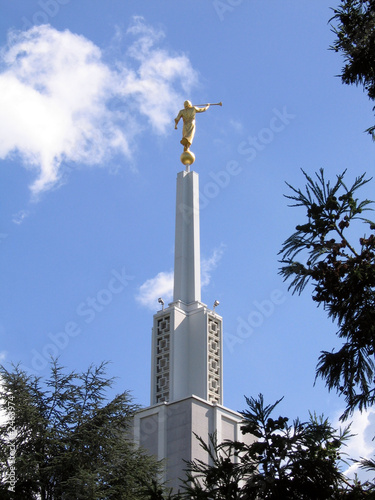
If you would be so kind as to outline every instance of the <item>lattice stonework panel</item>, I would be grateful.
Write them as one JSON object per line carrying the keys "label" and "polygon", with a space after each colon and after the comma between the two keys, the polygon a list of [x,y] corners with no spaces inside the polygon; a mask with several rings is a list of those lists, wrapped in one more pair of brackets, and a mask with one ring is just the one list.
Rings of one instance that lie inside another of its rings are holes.
{"label": "lattice stonework panel", "polygon": [[170,362],[170,317],[169,315],[157,320],[156,345],[156,400],[157,403],[167,401],[169,400]]}
{"label": "lattice stonework panel", "polygon": [[212,403],[221,403],[220,399],[221,387],[220,389],[221,369],[220,357],[221,355],[221,347],[220,343],[221,337],[221,322],[209,316],[208,323],[208,400]]}

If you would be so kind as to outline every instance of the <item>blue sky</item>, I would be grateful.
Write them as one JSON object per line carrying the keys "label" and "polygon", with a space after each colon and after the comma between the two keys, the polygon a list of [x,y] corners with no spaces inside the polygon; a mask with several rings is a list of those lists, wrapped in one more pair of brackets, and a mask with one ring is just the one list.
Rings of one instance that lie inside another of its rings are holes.
{"label": "blue sky", "polygon": [[[116,391],[131,390],[137,403],[149,405],[151,326],[159,295],[168,301],[173,267],[175,188],[176,174],[183,168],[179,161],[181,125],[176,133],[173,120],[187,97],[195,103],[224,102],[197,117],[197,132],[192,149],[196,155],[195,169],[200,175],[201,207],[202,299],[210,308],[216,299],[224,322],[224,405],[237,411],[245,408],[244,395],[255,396],[261,391],[269,403],[285,395],[279,411],[291,417],[307,418],[309,409],[337,420],[345,405],[319,381],[314,385],[315,365],[320,352],[336,346],[335,327],[312,301],[308,288],[302,296],[292,296],[278,274],[278,250],[300,221],[302,213],[287,206],[285,181],[300,187],[304,181],[300,168],[312,174],[322,167],[330,179],[347,168],[348,183],[364,171],[373,176],[375,146],[363,131],[374,123],[370,103],[360,88],[343,86],[337,76],[343,63],[341,56],[328,49],[334,38],[328,22],[337,2],[297,0],[229,0],[189,1],[189,8],[179,2],[72,0],[0,0],[0,249],[1,253],[0,350],[4,363],[12,361],[41,376],[48,374],[48,355],[57,355],[68,370],[80,370],[109,359],[109,375],[117,377]],[[371,453],[375,418],[372,412],[355,419],[359,435],[352,449],[353,456]],[[363,193],[373,199],[373,183]]]}

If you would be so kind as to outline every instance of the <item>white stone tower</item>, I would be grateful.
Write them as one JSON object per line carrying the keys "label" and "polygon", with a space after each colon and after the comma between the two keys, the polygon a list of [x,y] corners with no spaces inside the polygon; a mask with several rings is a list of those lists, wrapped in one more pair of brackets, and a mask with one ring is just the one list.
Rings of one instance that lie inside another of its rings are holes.
{"label": "white stone tower", "polygon": [[174,289],[173,302],[154,315],[152,334],[151,387],[151,406],[138,412],[135,418],[134,433],[135,441],[145,448],[159,459],[165,459],[166,465],[163,480],[176,491],[181,483],[179,479],[184,476],[185,460],[200,459],[205,461],[209,458],[203,451],[193,433],[198,435],[208,442],[208,435],[216,431],[219,442],[225,439],[243,439],[240,430],[241,415],[222,406],[223,402],[222,335],[222,318],[201,302],[200,263],[199,183],[198,173],[186,169],[177,175],[175,246],[174,277]]}
{"label": "white stone tower", "polygon": [[177,179],[174,282],[174,298],[168,308],[154,315],[152,352],[151,405],[166,401],[171,402],[180,400],[194,395],[212,403],[222,404],[222,358],[221,354],[222,334],[222,318],[212,313],[201,301],[200,270],[199,205],[198,173],[182,171],[178,174]]}

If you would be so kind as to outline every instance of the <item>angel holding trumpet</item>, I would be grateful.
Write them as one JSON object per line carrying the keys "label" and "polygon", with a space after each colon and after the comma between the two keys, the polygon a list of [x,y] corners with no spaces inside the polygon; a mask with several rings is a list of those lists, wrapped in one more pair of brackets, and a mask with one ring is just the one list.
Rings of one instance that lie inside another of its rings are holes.
{"label": "angel holding trumpet", "polygon": [[[204,112],[212,105],[222,105],[222,103],[209,104],[201,105],[193,105],[188,99],[184,103],[184,109],[180,110],[175,120],[175,129],[177,129],[177,125],[182,117],[183,122],[182,139],[180,142],[184,147],[184,152],[188,151],[193,141],[195,133],[195,117],[196,113]],[[197,107],[199,106],[205,106],[203,107]]]}

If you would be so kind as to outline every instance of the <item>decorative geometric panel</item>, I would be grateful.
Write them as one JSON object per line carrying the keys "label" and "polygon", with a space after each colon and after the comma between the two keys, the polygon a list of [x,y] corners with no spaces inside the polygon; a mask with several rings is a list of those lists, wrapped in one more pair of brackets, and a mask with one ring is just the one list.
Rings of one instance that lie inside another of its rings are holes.
{"label": "decorative geometric panel", "polygon": [[220,342],[221,336],[221,322],[213,317],[209,317],[208,320],[208,400],[212,403],[221,403],[220,398],[221,389],[220,385],[221,373],[221,362],[220,364],[221,348]]}
{"label": "decorative geometric panel", "polygon": [[162,318],[158,319],[157,323],[156,342],[156,354],[155,352],[156,360],[156,403],[167,401],[169,400],[169,389],[170,381],[169,377],[170,373],[170,317],[169,315]]}

